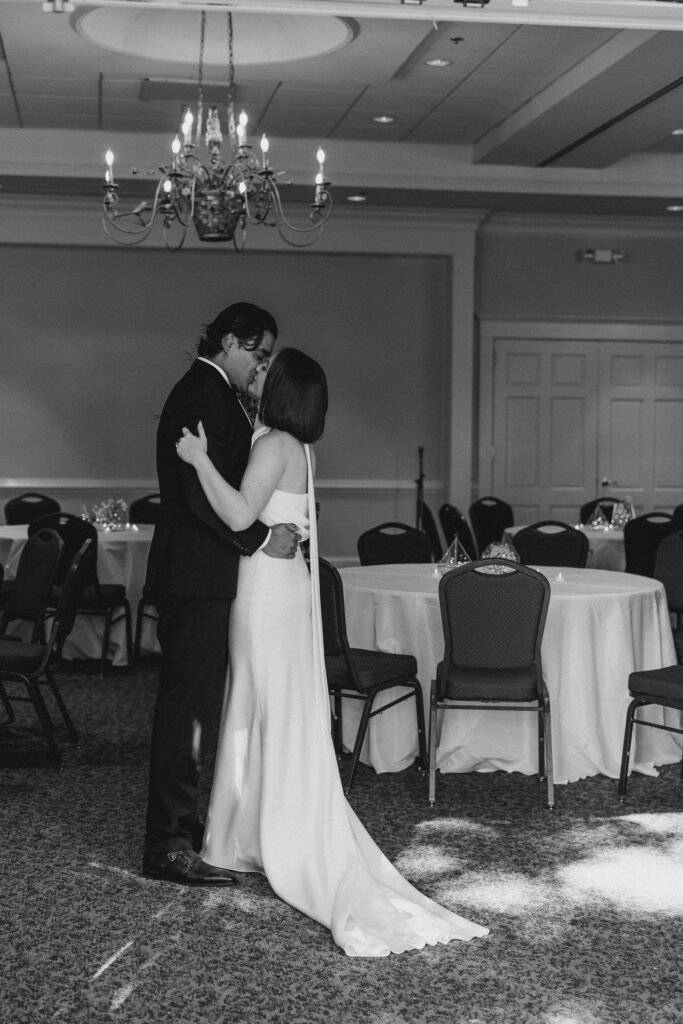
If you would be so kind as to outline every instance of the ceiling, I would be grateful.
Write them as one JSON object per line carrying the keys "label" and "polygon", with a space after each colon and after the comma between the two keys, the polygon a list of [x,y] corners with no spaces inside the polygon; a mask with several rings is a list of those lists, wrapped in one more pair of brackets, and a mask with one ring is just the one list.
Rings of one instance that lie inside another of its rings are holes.
{"label": "ceiling", "polygon": [[[336,203],[361,192],[369,205],[403,205],[553,213],[667,217],[666,205],[683,204],[683,133],[683,75],[683,2],[670,0],[494,0],[475,8],[450,0],[424,0],[423,4],[383,0],[239,0],[232,4],[237,108],[247,111],[252,142],[268,133],[274,165],[285,158],[297,198],[319,143],[324,146]],[[103,171],[102,154],[109,144],[116,152],[118,178],[142,193],[141,176],[132,177],[130,167],[139,160],[151,167],[167,161],[168,145],[188,104],[196,104],[201,8],[208,9],[203,73],[205,102],[224,102],[228,80],[227,4],[174,0],[103,0],[92,4],[62,0],[0,0],[0,195],[99,192]]]}

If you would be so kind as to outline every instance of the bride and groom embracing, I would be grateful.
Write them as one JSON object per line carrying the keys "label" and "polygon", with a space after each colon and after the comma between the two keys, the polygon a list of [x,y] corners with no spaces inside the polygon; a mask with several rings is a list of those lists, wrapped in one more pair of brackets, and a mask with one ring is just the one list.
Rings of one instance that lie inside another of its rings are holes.
{"label": "bride and groom embracing", "polygon": [[[334,941],[349,955],[372,957],[487,934],[487,929],[461,918],[421,894],[404,879],[375,844],[344,797],[330,732],[330,710],[325,674],[320,611],[312,445],[322,435],[327,407],[327,383],[320,364],[296,349],[284,349],[270,362],[278,327],[268,312],[245,302],[223,309],[201,337],[198,357],[170,394],[160,419],[156,446],[162,509],[150,553],[146,588],[157,600],[162,663],[153,727],[144,875],[195,886],[235,885],[235,872],[261,872],[281,898],[331,930]],[[197,790],[206,737],[219,710],[228,673],[210,804],[204,831],[197,821]],[[261,395],[256,430],[239,402],[239,392]],[[310,571],[299,546],[310,540]]]}

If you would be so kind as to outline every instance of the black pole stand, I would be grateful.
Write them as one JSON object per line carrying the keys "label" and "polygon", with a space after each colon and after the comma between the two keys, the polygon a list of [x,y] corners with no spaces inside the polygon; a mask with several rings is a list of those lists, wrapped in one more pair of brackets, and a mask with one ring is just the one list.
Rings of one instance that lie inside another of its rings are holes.
{"label": "black pole stand", "polygon": [[424,495],[424,483],[423,458],[424,446],[418,447],[419,467],[419,475],[415,482],[417,486],[416,505],[416,528],[422,529],[422,506]]}

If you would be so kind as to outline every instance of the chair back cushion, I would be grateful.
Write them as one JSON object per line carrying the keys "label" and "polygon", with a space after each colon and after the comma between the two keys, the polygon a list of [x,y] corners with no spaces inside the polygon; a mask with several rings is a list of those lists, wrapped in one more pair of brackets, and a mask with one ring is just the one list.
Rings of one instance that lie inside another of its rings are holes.
{"label": "chair back cushion", "polygon": [[584,533],[561,521],[547,520],[532,524],[520,530],[513,536],[512,543],[522,562],[526,564],[552,566],[585,567],[589,549],[589,542]]}
{"label": "chair back cushion", "polygon": [[136,499],[130,504],[129,511],[129,518],[131,523],[155,525],[158,521],[160,509],[160,494],[156,493]]}
{"label": "chair back cushion", "polygon": [[484,496],[470,505],[469,514],[479,553],[483,552],[490,543],[496,543],[500,541],[505,530],[510,526],[514,525],[514,517],[512,507],[504,501],[493,496]]}
{"label": "chair back cushion", "polygon": [[343,658],[348,648],[346,632],[343,586],[340,575],[335,567],[324,559],[319,558],[319,570],[324,652],[326,658]]}
{"label": "chair back cushion", "polygon": [[40,529],[29,536],[21,552],[15,580],[6,600],[3,610],[5,620],[18,619],[25,620],[37,624],[41,623],[63,551],[63,543],[59,535],[52,529]]}
{"label": "chair back cushion", "polygon": [[526,566],[500,559],[487,559],[456,568],[441,578],[439,592],[445,646],[443,668],[439,678],[439,694],[454,699],[528,701],[538,699],[543,691],[540,645],[550,596],[550,586],[545,576]]}
{"label": "chair back cushion", "polygon": [[357,547],[361,565],[427,563],[432,562],[432,550],[430,542],[426,534],[415,528],[400,522],[388,522],[375,527],[365,532],[358,538]]}
{"label": "chair back cushion", "polygon": [[96,527],[88,521],[69,513],[60,512],[46,516],[30,525],[28,531],[30,536],[32,531],[45,527],[55,530],[64,542],[63,554],[55,579],[55,585],[62,586],[72,562],[86,540],[91,540],[91,544],[86,550],[83,572],[86,586],[98,587],[97,572],[97,545],[98,537]]}
{"label": "chair back cushion", "polygon": [[654,571],[654,577],[662,582],[666,590],[668,607],[673,612],[679,614],[683,613],[683,530],[679,529],[662,540],[657,548]]}
{"label": "chair back cushion", "polygon": [[587,524],[592,521],[598,508],[601,510],[604,517],[608,523],[611,522],[614,506],[624,500],[616,497],[605,496],[603,497],[595,498],[581,506],[579,518],[582,524]]}
{"label": "chair back cushion", "polygon": [[681,523],[668,513],[654,511],[640,516],[626,523],[624,529],[625,572],[648,577],[654,576],[657,551],[663,539],[681,529]]}
{"label": "chair back cushion", "polygon": [[8,525],[15,525],[28,524],[48,514],[60,511],[60,505],[56,500],[48,496],[35,492],[27,492],[8,501],[4,506],[5,520]]}

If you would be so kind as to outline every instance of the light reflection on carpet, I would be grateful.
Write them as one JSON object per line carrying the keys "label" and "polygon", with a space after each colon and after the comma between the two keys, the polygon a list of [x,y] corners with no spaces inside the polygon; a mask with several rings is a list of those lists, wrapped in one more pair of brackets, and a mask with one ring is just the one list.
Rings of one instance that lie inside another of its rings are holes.
{"label": "light reflection on carpet", "polygon": [[414,880],[422,880],[431,879],[462,872],[464,867],[463,862],[456,853],[441,846],[424,844],[418,847],[403,851],[395,860],[395,865],[400,872]]}
{"label": "light reflection on carpet", "polygon": [[418,839],[425,835],[442,837],[446,838],[450,835],[469,834],[483,835],[492,837],[496,835],[498,829],[492,825],[488,825],[465,818],[444,817],[421,821],[414,826],[414,831]]}
{"label": "light reflection on carpet", "polygon": [[674,842],[669,849],[655,850],[639,846],[612,852],[604,851],[591,858],[558,869],[557,876],[564,886],[568,895],[577,901],[582,901],[591,896],[598,896],[617,904],[624,909],[675,916],[683,913],[683,874],[681,867],[683,844]]}
{"label": "light reflection on carpet", "polygon": [[[514,916],[523,916],[527,914],[535,914],[549,906],[551,900],[557,900],[557,896],[549,882],[541,880],[533,880],[520,873],[495,871],[469,874],[462,884],[458,883],[457,894],[458,900],[485,911],[495,911]],[[440,895],[453,897],[453,889],[437,887],[434,898],[438,900]]]}

